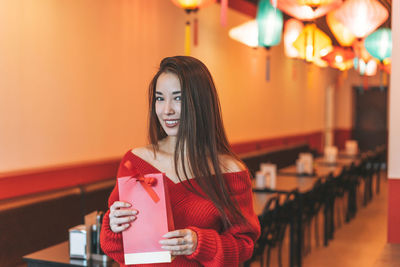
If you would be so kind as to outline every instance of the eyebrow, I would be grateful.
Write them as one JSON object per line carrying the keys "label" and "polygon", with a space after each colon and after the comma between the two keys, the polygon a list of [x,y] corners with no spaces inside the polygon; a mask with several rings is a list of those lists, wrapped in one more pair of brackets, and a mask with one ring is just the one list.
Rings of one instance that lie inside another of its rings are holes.
{"label": "eyebrow", "polygon": [[[173,91],[172,94],[174,95],[181,94],[181,91]],[[163,93],[158,91],[154,92],[159,95],[163,95]]]}

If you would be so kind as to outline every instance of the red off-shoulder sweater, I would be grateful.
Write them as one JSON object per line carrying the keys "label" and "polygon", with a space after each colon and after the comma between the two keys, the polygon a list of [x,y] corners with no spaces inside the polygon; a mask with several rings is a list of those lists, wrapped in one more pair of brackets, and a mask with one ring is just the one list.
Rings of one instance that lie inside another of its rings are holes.
{"label": "red off-shoulder sweater", "polygon": [[[227,230],[223,231],[222,222],[221,218],[217,210],[211,201],[200,197],[187,189],[184,184],[187,180],[177,184],[168,179],[168,187],[173,214],[175,229],[183,229],[187,228],[196,232],[198,237],[198,242],[196,250],[193,254],[185,256],[177,256],[171,264],[153,264],[139,265],[144,267],[157,266],[182,266],[186,267],[197,266],[237,266],[251,257],[253,250],[254,244],[260,233],[260,225],[253,209],[251,183],[248,170],[237,172],[223,174],[232,196],[236,201],[243,214],[248,221],[248,224],[234,225]],[[101,233],[101,246],[104,252],[125,267],[122,240],[122,234],[112,232],[109,225],[109,209],[104,217]],[[125,155],[122,160],[118,172],[118,177],[126,176],[132,173],[132,169],[129,170],[123,165],[128,159],[137,170],[143,174],[156,173],[161,172],[144,160],[129,151]],[[119,199],[117,184],[113,190],[109,198],[108,205],[110,206]],[[200,188],[196,182],[197,178],[190,180],[194,187],[201,192]]]}

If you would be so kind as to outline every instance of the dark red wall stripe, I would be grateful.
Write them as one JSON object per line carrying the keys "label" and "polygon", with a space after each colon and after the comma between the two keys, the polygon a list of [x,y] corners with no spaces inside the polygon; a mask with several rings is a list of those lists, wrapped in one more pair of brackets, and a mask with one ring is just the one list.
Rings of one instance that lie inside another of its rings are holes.
{"label": "dark red wall stripe", "polygon": [[400,179],[388,179],[388,243],[395,243],[400,244],[400,207],[399,209],[400,201]]}
{"label": "dark red wall stripe", "polygon": [[[0,200],[36,193],[71,187],[108,179],[111,179],[115,177],[120,159],[115,159],[106,161],[62,167],[47,168],[20,172],[8,173],[0,174]],[[308,143],[312,148],[322,152],[323,138],[323,132],[313,132],[311,133],[288,136],[237,143],[232,145],[233,150],[238,154],[256,151],[262,149],[284,145],[291,145],[301,143]],[[341,132],[339,140],[342,142],[347,135]]]}
{"label": "dark red wall stripe", "polygon": [[334,134],[334,144],[340,149],[344,149],[346,140],[352,139],[351,138],[352,134],[352,130],[350,129],[335,129]]}
{"label": "dark red wall stripe", "polygon": [[232,149],[233,149],[235,153],[239,154],[243,153],[252,152],[272,147],[302,143],[308,143],[311,148],[321,151],[322,149],[322,132],[315,132],[311,133],[305,134],[280,137],[276,138],[264,139],[246,142],[236,143],[232,145]]}
{"label": "dark red wall stripe", "polygon": [[108,179],[115,177],[120,159],[111,160],[88,164],[83,164],[66,167],[40,169],[32,171],[17,172],[0,175],[0,200],[34,193],[38,193],[52,190],[71,187]]}
{"label": "dark red wall stripe", "polygon": [[229,8],[233,9],[240,12],[250,16],[253,17],[255,17],[257,12],[257,7],[256,5],[244,0],[229,0],[228,2]]}

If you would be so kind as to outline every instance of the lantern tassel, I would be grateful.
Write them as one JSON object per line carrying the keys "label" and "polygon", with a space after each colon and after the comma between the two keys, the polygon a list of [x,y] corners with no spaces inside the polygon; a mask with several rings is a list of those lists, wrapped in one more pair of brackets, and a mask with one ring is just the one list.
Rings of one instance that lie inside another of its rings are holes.
{"label": "lantern tassel", "polygon": [[[383,91],[384,91],[383,78],[383,69],[380,69],[380,90]],[[381,64],[383,64],[382,61]]]}
{"label": "lantern tassel", "polygon": [[228,4],[228,0],[221,0],[221,12],[220,16],[221,20],[221,24],[222,26],[226,26],[227,24],[227,14]]}
{"label": "lantern tassel", "polygon": [[268,83],[270,80],[270,60],[269,47],[267,47],[267,52],[266,67],[266,79]]}
{"label": "lantern tassel", "polygon": [[187,21],[185,27],[185,42],[184,46],[185,50],[185,55],[188,56],[190,55],[190,21]]}
{"label": "lantern tassel", "polygon": [[297,78],[297,73],[295,64],[295,60],[293,59],[291,59],[290,62],[291,62],[292,72],[292,80],[294,80],[294,82]]}
{"label": "lantern tassel", "polygon": [[197,46],[198,44],[198,20],[197,15],[194,19],[193,26],[194,42],[194,46]]}
{"label": "lantern tassel", "polygon": [[369,87],[368,82],[368,76],[365,75],[361,77],[363,77],[363,88],[365,91],[368,90],[368,85]]}

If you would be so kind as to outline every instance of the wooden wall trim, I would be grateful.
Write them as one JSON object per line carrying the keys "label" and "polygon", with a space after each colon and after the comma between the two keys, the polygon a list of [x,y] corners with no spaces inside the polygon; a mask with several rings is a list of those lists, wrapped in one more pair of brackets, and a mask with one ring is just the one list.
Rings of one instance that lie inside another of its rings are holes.
{"label": "wooden wall trim", "polygon": [[398,208],[400,201],[400,179],[388,179],[388,243],[393,243],[400,244],[400,209]]}

